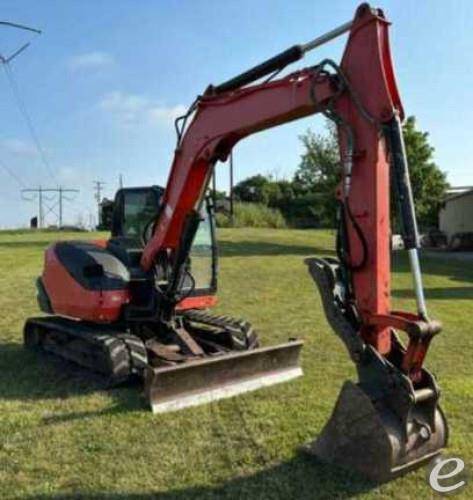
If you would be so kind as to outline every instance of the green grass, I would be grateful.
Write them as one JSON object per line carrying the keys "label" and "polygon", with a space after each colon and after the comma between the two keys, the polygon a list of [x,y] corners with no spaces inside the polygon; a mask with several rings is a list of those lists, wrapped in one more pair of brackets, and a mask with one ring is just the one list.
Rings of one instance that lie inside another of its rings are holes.
{"label": "green grass", "polygon": [[[21,332],[24,319],[37,313],[33,280],[41,270],[43,249],[58,234],[0,234],[0,283],[1,289],[0,350],[0,498],[136,499],[140,498],[185,499],[201,498],[226,499],[373,498],[431,498],[423,469],[385,485],[375,487],[347,473],[312,462],[298,452],[298,447],[317,436],[330,413],[343,380],[355,374],[341,343],[329,329],[321,311],[320,300],[302,262],[305,256],[331,252],[333,236],[328,232],[260,229],[223,229],[219,231],[222,257],[220,261],[220,311],[250,319],[258,329],[264,344],[274,344],[295,336],[306,339],[303,355],[304,376],[294,382],[174,414],[152,415],[146,408],[136,386],[104,391],[99,380],[85,383],[79,372],[22,350]],[[442,402],[451,426],[450,454],[462,457],[471,470],[473,455],[473,381],[471,368],[473,355],[473,269],[466,263],[428,258],[424,263],[426,284],[431,314],[444,322],[444,332],[434,340],[427,363],[437,375],[443,390]],[[413,307],[407,264],[397,257],[394,296],[396,307]],[[79,238],[85,235],[60,233],[59,238]],[[470,485],[457,498],[471,498]]]}

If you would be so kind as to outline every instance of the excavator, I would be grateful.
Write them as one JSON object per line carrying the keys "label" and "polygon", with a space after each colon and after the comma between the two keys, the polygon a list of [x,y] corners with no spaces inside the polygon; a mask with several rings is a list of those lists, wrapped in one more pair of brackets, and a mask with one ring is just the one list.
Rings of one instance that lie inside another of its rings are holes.
{"label": "excavator", "polygon": [[[419,238],[402,129],[404,111],[395,78],[388,35],[389,24],[382,10],[362,3],[351,21],[305,44],[296,45],[219,85],[209,85],[176,122],[177,144],[166,188],[125,189],[117,194],[112,235],[108,241],[55,243],[46,250],[44,271],[38,282],[38,299],[45,316],[27,319],[24,331],[25,346],[52,352],[118,379],[134,374],[144,377],[145,392],[155,412],[175,410],[289,380],[301,375],[299,358],[302,342],[294,339],[280,346],[261,347],[250,323],[208,312],[215,303],[217,263],[214,222],[206,191],[217,161],[225,162],[237,142],[254,133],[318,113],[335,123],[340,149],[340,181],[335,194],[337,205],[336,258],[309,258],[304,261],[318,291],[328,323],[344,345],[357,370],[358,381],[345,381],[331,416],[318,438],[304,449],[321,460],[359,472],[374,481],[388,481],[436,457],[448,442],[448,425],[439,403],[440,389],[433,375],[423,365],[431,340],[441,331],[441,324],[428,316],[419,261]],[[416,313],[391,309],[391,194],[395,199],[402,237],[412,273],[417,309]],[[281,76],[280,72],[312,50],[343,34],[349,34],[340,63],[328,59]]]}
{"label": "excavator", "polygon": [[298,362],[302,341],[292,341],[278,346],[260,348],[257,334],[248,321],[227,316],[209,314],[208,310],[216,304],[217,276],[217,249],[214,211],[210,196],[206,196],[193,222],[192,234],[185,233],[178,252],[186,253],[158,263],[149,270],[144,270],[141,263],[144,241],[150,237],[165,191],[161,186],[121,188],[117,193],[113,205],[111,236],[109,240],[57,242],[46,250],[44,271],[37,281],[37,295],[40,309],[49,316],[28,319],[24,331],[25,346],[47,351],[102,375],[109,386],[119,385],[131,378],[144,378],[145,394],[153,412],[157,413],[176,410],[231,396],[295,378],[303,374]]}

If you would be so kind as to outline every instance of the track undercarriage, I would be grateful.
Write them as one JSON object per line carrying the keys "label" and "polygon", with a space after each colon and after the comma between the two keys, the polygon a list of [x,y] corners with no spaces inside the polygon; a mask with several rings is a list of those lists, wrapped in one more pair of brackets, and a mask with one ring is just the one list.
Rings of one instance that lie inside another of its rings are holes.
{"label": "track undercarriage", "polygon": [[99,325],[56,316],[28,318],[24,328],[24,342],[26,347],[46,351],[103,376],[110,385],[120,384],[133,377],[145,379],[145,395],[154,412],[171,411],[234,395],[295,378],[303,374],[298,362],[302,342],[294,341],[278,346],[267,348],[258,348],[258,338],[250,323],[227,316],[217,316],[201,310],[189,310],[175,316],[171,324],[164,325],[151,322],[129,326],[123,325]]}

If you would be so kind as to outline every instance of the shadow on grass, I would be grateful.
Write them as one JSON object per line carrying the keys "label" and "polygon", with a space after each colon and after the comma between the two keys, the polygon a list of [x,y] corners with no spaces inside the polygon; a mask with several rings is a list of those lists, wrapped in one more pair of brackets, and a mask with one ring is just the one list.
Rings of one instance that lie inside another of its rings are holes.
{"label": "shadow on grass", "polygon": [[[76,489],[70,493],[42,494],[20,497],[31,499],[71,500],[82,499],[98,500],[153,499],[161,500],[224,499],[300,499],[347,498],[372,489],[374,485],[351,473],[326,464],[321,463],[303,453],[299,453],[291,460],[268,468],[250,476],[238,477],[222,484],[214,486],[198,486],[167,491],[151,491],[140,493],[123,491],[119,493],[91,491],[85,487],[83,491]],[[0,369],[4,375],[0,379],[0,398],[28,402],[48,398],[66,398],[78,395],[82,395],[104,390],[104,380],[53,356],[28,351],[18,344],[11,343],[0,345]],[[111,390],[112,397],[117,401],[114,406],[94,412],[71,412],[58,415],[44,416],[43,420],[45,424],[61,423],[67,421],[133,411],[143,411],[144,404],[140,396],[140,387],[128,386]]]}
{"label": "shadow on grass", "polygon": [[305,245],[288,245],[279,243],[275,243],[252,241],[240,241],[236,242],[226,241],[219,241],[218,246],[220,255],[225,256],[249,256],[294,255],[309,256],[316,255],[334,255],[334,250],[321,247]]}
{"label": "shadow on grass", "polygon": [[[446,300],[473,299],[473,286],[468,287],[456,287],[434,288],[426,288],[425,294],[427,299]],[[402,298],[415,299],[415,294],[412,289],[399,289],[397,290],[393,290],[392,295],[398,298]]]}
{"label": "shadow on grass", "polygon": [[32,401],[46,399],[66,399],[73,396],[90,394],[105,391],[112,397],[116,404],[112,406],[96,412],[66,413],[43,418],[46,424],[108,414],[114,414],[129,411],[141,411],[146,408],[145,402],[141,397],[142,385],[141,381],[136,380],[117,387],[110,387],[105,379],[98,374],[92,373],[74,364],[47,353],[26,350],[22,345],[13,343],[0,344],[0,370],[2,374],[0,378],[0,400]]}
{"label": "shadow on grass", "polygon": [[[473,266],[467,264],[456,260],[446,260],[427,255],[421,258],[421,265],[423,273],[435,277],[445,277],[454,282],[458,282],[463,284],[463,286],[455,287],[426,287],[425,291],[427,298],[444,300],[451,299],[469,299],[473,298]],[[409,263],[405,254],[400,254],[396,253],[393,258],[394,270],[399,273],[409,273],[411,272]],[[393,295],[400,298],[413,298],[414,296],[412,289],[401,289],[393,291]],[[470,282],[472,285],[468,286]]]}
{"label": "shadow on grass", "polygon": [[221,485],[210,487],[192,487],[164,492],[134,493],[129,492],[113,493],[86,491],[82,492],[78,491],[69,494],[35,495],[27,499],[74,500],[78,499],[99,500],[138,500],[142,499],[171,500],[200,500],[269,499],[305,499],[312,500],[340,498],[349,498],[372,489],[377,486],[349,472],[317,461],[313,458],[300,453],[293,459],[278,465],[269,467],[262,471],[250,476],[235,478]]}

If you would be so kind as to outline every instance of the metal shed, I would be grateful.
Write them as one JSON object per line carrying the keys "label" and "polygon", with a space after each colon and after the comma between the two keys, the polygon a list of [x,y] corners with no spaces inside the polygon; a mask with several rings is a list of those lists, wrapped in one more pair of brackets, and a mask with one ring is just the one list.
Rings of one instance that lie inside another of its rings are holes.
{"label": "metal shed", "polygon": [[454,234],[459,233],[473,233],[473,189],[451,196],[445,200],[444,208],[442,208],[439,214],[439,226],[440,230],[447,234],[449,241]]}

